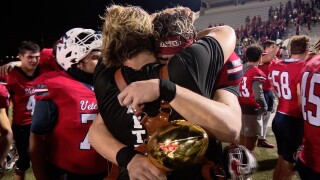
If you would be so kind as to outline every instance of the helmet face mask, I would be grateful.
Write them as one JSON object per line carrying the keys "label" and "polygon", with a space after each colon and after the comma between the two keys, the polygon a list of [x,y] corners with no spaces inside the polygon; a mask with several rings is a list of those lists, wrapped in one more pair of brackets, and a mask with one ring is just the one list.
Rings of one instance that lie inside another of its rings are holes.
{"label": "helmet face mask", "polygon": [[224,165],[226,170],[227,178],[232,179],[245,179],[249,177],[256,171],[257,167],[258,167],[257,162],[254,156],[247,148],[241,145],[233,144],[226,147],[225,146],[224,153]]}
{"label": "helmet face mask", "polygon": [[66,70],[71,67],[72,64],[76,64],[78,63],[83,59],[93,50],[100,49],[102,44],[101,39],[101,34],[91,29],[75,28],[73,28],[65,33],[65,35],[59,40],[57,44],[56,57],[57,63],[65,70]]}

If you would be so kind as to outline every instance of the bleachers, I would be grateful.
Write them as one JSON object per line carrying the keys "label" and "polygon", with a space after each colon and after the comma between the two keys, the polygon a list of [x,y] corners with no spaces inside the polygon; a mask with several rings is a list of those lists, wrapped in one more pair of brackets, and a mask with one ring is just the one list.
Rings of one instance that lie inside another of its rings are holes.
{"label": "bleachers", "polygon": [[204,15],[200,16],[197,20],[196,18],[195,24],[196,28],[201,29],[207,28],[209,24],[216,24],[223,23],[228,25],[234,28],[240,27],[240,26],[245,24],[245,18],[249,15],[251,19],[255,16],[261,15],[262,21],[266,21],[268,18],[268,11],[271,5],[272,6],[279,6],[281,1],[282,2],[286,4],[287,0],[269,0],[271,1],[245,3],[245,5],[231,6],[209,9],[205,10]]}
{"label": "bleachers", "polygon": [[[310,37],[311,39],[311,44],[314,44],[319,40],[320,36],[320,24],[319,22],[315,25],[314,26],[312,21],[311,26],[311,30],[308,30],[308,28],[304,26],[301,26],[301,30],[300,35],[306,35]],[[286,39],[293,36],[297,32],[294,30],[296,30],[293,24],[291,23],[290,23],[285,35],[284,39]],[[320,10],[318,9],[316,9],[317,13],[320,13]]]}

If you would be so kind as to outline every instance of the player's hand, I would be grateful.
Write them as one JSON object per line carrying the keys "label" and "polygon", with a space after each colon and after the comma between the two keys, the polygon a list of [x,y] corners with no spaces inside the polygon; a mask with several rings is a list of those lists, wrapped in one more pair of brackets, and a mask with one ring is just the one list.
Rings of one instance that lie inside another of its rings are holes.
{"label": "player's hand", "polygon": [[22,63],[19,61],[15,61],[8,63],[2,66],[0,66],[0,77],[5,76],[16,66],[18,66]]}
{"label": "player's hand", "polygon": [[152,79],[150,80],[140,81],[134,82],[132,83],[123,90],[118,96],[119,103],[123,106],[129,106],[135,111],[141,111],[144,103],[151,102],[159,98],[160,94],[159,85],[159,79]]}
{"label": "player's hand", "polygon": [[127,167],[130,179],[131,180],[165,180],[167,179],[165,173],[163,172],[151,163],[149,159],[146,156],[138,154],[134,156],[130,162]]}

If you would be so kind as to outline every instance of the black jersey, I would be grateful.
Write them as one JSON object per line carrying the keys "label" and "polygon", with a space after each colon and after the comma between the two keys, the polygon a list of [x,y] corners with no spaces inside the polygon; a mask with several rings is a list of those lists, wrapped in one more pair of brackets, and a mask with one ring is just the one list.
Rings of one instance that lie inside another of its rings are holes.
{"label": "black jersey", "polygon": [[[178,85],[211,99],[213,97],[214,85],[217,75],[224,63],[224,55],[221,47],[217,41],[211,37],[205,37],[178,53],[170,59],[168,66],[169,79]],[[138,117],[134,115],[131,108],[124,107],[120,105],[117,97],[120,92],[116,84],[114,77],[117,68],[107,68],[103,63],[99,63],[96,68],[94,76],[95,82],[95,91],[98,102],[99,111],[108,129],[116,139],[128,146],[135,147],[144,142],[147,137],[146,131],[139,121],[142,117]],[[147,64],[137,71],[127,67],[122,68],[122,73],[127,84],[135,81],[155,78],[159,78],[160,64]],[[221,144],[215,140],[211,139],[209,143],[209,147],[206,156],[210,159],[216,161],[223,155],[219,154],[222,153]],[[171,178],[182,177],[186,177],[182,179],[194,179],[195,171],[199,172],[201,177],[201,168],[196,168],[194,167],[187,171],[194,175],[187,175],[185,168],[180,174],[179,172],[170,174]],[[178,113],[174,112],[170,116],[170,120],[180,119],[182,118]],[[157,106],[156,101],[147,105],[153,106]]]}

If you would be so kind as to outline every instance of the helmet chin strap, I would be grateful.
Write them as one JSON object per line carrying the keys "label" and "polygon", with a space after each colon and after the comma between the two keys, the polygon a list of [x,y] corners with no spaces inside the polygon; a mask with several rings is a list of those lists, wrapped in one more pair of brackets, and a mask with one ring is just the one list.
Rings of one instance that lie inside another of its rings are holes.
{"label": "helmet chin strap", "polygon": [[70,68],[69,68],[67,72],[74,78],[80,81],[81,82],[88,84],[93,85],[93,73],[89,73],[84,71],[76,66],[78,66],[78,64],[74,64],[70,66],[72,67]]}

